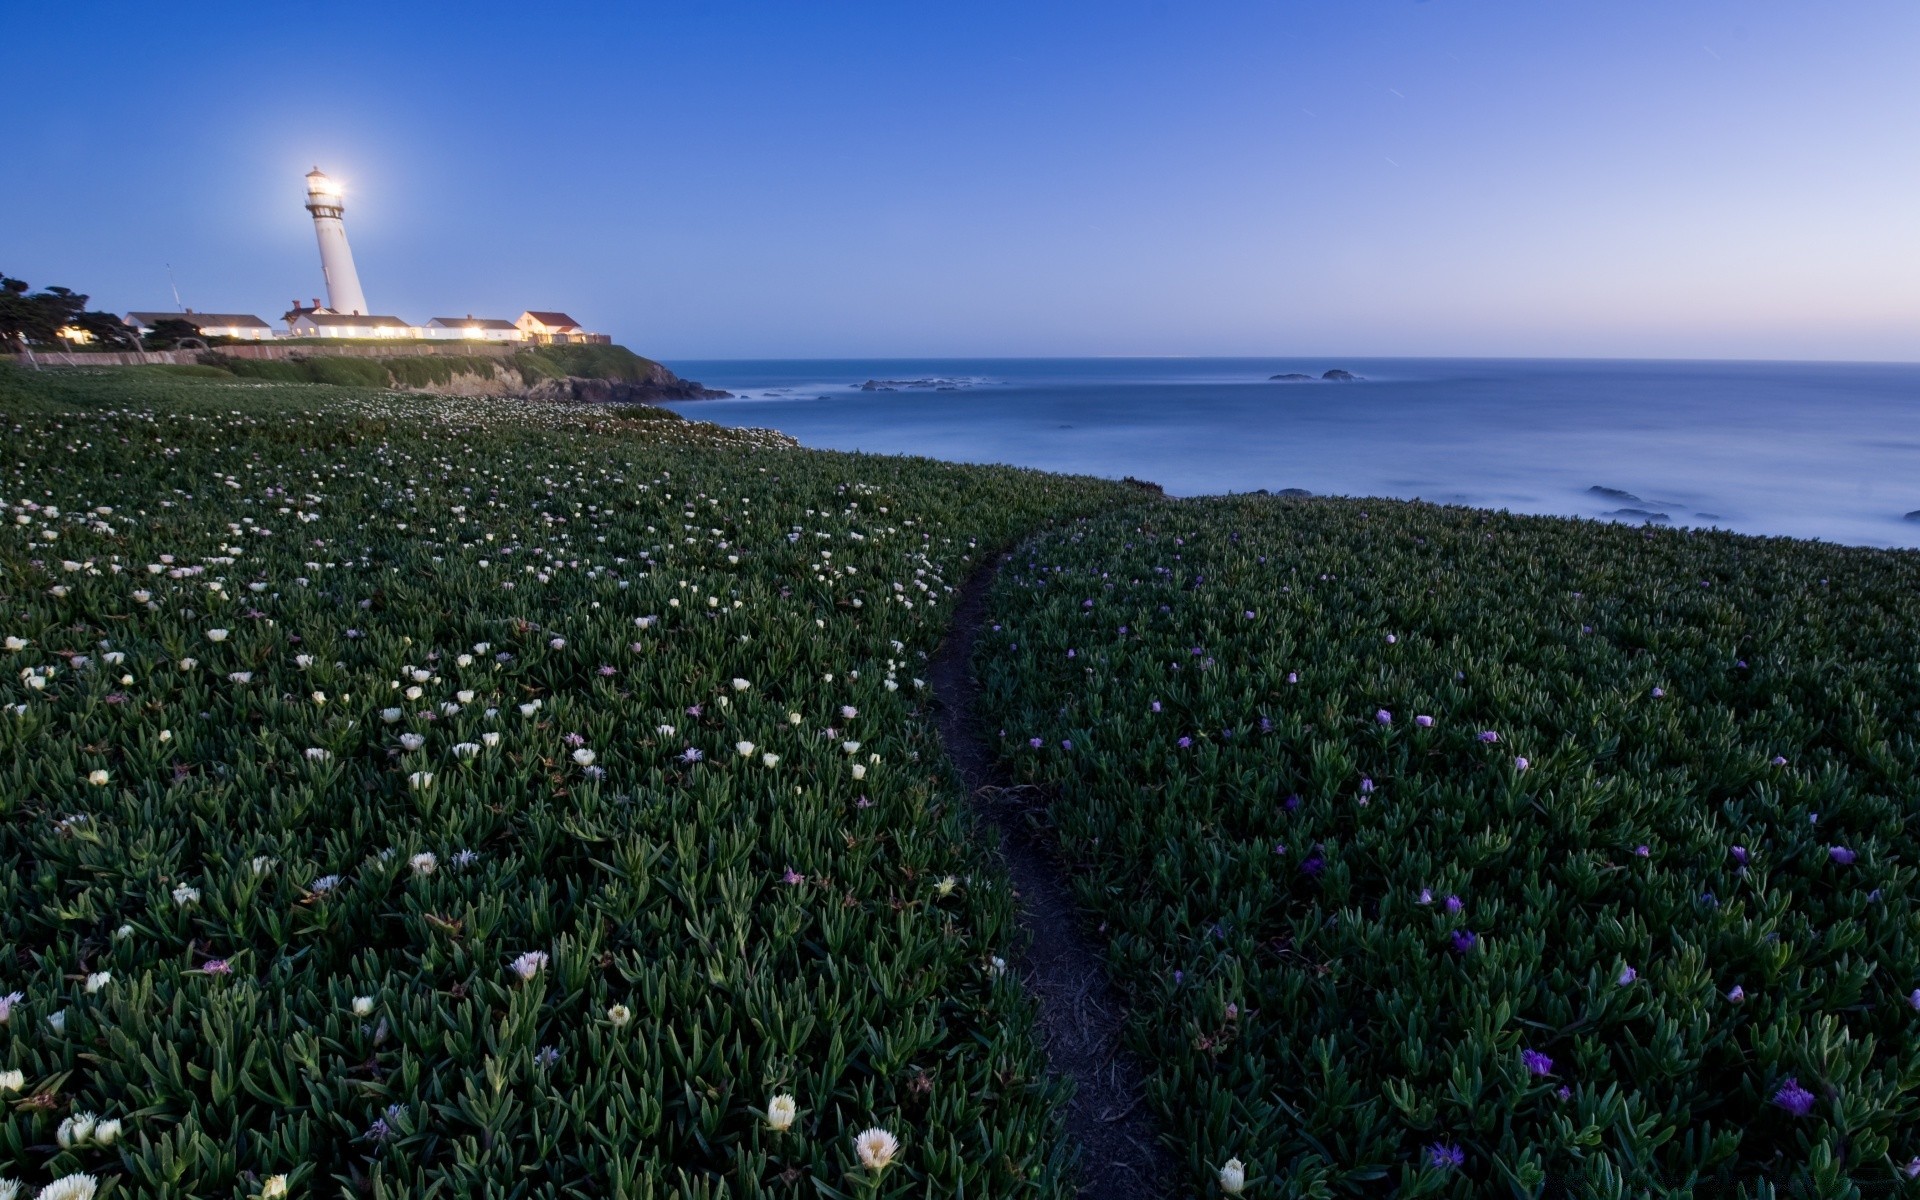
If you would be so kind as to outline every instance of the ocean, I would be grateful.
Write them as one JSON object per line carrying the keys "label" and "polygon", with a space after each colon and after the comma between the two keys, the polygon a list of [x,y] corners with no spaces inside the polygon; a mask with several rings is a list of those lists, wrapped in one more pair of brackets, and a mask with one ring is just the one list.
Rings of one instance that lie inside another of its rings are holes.
{"label": "ocean", "polygon": [[[1181,496],[1295,488],[1322,495],[1395,497],[1533,513],[1726,529],[1872,546],[1920,546],[1920,463],[1920,364],[1454,359],[1102,359],[691,361],[668,364],[681,375],[736,394],[736,399],[673,404],[686,416],[727,425],[773,427],[809,446],[1150,480]],[[1356,375],[1350,383],[1320,380],[1332,368]],[[1271,375],[1311,374],[1313,382],[1274,382]]]}

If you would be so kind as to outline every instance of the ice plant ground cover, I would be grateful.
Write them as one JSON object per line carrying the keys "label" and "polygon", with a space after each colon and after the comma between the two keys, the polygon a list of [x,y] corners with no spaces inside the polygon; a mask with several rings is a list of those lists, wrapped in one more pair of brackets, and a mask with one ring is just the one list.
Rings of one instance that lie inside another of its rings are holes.
{"label": "ice plant ground cover", "polygon": [[1053,818],[1136,1006],[1132,1041],[1154,1069],[1151,1097],[1198,1180],[1240,1159],[1248,1195],[1680,1195],[1903,1195],[1920,1169],[1920,959],[1915,806],[1920,800],[1920,554],[1506,516],[1415,503],[1243,499],[1126,509],[1039,539],[1002,570],[978,658],[992,729],[1013,772],[1054,792]]}
{"label": "ice plant ground cover", "polygon": [[152,371],[0,373],[7,450],[0,468],[0,703],[0,1173],[32,1195],[69,1175],[98,1180],[101,1196],[1050,1196],[1064,1194],[1059,1126],[1018,987],[995,968],[1010,936],[1010,897],[981,862],[930,727],[921,719],[923,659],[944,630],[952,591],[987,549],[1122,499],[1118,485],[1020,471],[804,452],[776,434],[723,431],[650,409],[620,413],[283,385],[239,385]]}

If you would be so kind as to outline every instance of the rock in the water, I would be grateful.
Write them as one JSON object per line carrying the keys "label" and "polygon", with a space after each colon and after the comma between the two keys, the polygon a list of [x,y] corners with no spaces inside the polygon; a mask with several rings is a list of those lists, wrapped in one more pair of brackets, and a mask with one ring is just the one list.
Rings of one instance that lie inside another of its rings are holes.
{"label": "rock in the water", "polygon": [[1669,514],[1636,508],[1622,508],[1602,515],[1613,517],[1632,519],[1656,523],[1665,523],[1671,520]]}
{"label": "rock in the water", "polygon": [[1904,519],[1912,521],[1920,521],[1920,510],[1915,510],[1906,513]]}
{"label": "rock in the water", "polygon": [[1271,376],[1269,381],[1294,382],[1312,382],[1315,377],[1309,374],[1301,373],[1285,373]]}
{"label": "rock in the water", "polygon": [[1596,485],[1592,485],[1588,490],[1589,494],[1600,496],[1615,501],[1632,504],[1643,503],[1642,499],[1633,493],[1620,489]]}
{"label": "rock in the water", "polygon": [[1354,381],[1357,377],[1350,372],[1343,369],[1330,369],[1322,374],[1321,379],[1327,381]]}
{"label": "rock in the water", "polygon": [[1301,498],[1310,497],[1314,494],[1309,490],[1298,488],[1285,488],[1274,494],[1281,497]]}

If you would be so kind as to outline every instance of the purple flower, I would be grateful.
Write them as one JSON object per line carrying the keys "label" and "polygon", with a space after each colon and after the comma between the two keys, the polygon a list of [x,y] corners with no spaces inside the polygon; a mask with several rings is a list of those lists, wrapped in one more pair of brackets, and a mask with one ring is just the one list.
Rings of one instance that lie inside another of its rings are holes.
{"label": "purple flower", "polygon": [[1423,905],[1429,905],[1433,903],[1433,894],[1430,889],[1422,888],[1416,903]]}
{"label": "purple flower", "polygon": [[1726,993],[1726,999],[1730,1002],[1738,1004],[1743,1002],[1746,995],[1742,986],[1736,985]]}
{"label": "purple flower", "polygon": [[1464,906],[1463,901],[1456,895],[1448,895],[1444,902],[1446,910],[1450,913],[1457,914],[1463,910]]}
{"label": "purple flower", "polygon": [[705,757],[702,751],[693,747],[688,747],[681,753],[680,757],[683,762],[690,764],[702,761]]}
{"label": "purple flower", "polygon": [[221,975],[229,974],[231,970],[230,962],[223,959],[209,959],[200,970],[208,974]]}
{"label": "purple flower", "polygon": [[1571,1098],[1571,1091],[1569,1087],[1563,1085],[1555,1091],[1555,1095],[1558,1100],[1565,1101]]}
{"label": "purple flower", "polygon": [[1359,785],[1359,791],[1363,794],[1370,794],[1375,790],[1375,786],[1370,777],[1363,777]]}
{"label": "purple flower", "polygon": [[1289,672],[1286,677],[1286,682],[1289,684],[1297,684],[1298,680],[1298,675],[1294,672]]}
{"label": "purple flower", "polygon": [[1283,843],[1276,843],[1273,852],[1276,855],[1284,855],[1287,851],[1287,846]]}
{"label": "purple flower", "polygon": [[1457,1145],[1437,1142],[1426,1147],[1429,1166],[1437,1170],[1448,1171],[1457,1169],[1464,1164],[1465,1154]]}
{"label": "purple flower", "polygon": [[1478,740],[1484,744],[1490,744],[1498,742],[1500,736],[1494,731],[1489,730],[1478,733]]}
{"label": "purple flower", "polygon": [[1809,1115],[1815,1103],[1815,1096],[1798,1084],[1797,1077],[1788,1077],[1772,1097],[1772,1102],[1795,1116],[1803,1117]]}
{"label": "purple flower", "polygon": [[1523,772],[1529,769],[1530,763],[1526,756],[1515,757],[1514,766],[1516,771]]}
{"label": "purple flower", "polygon": [[1553,1061],[1551,1057],[1541,1052],[1531,1049],[1523,1050],[1523,1061],[1532,1076],[1539,1077],[1545,1077],[1552,1074]]}
{"label": "purple flower", "polygon": [[804,883],[806,877],[789,866],[784,871],[781,882],[790,886],[797,886]]}
{"label": "purple flower", "polygon": [[1251,610],[1244,611],[1244,617],[1250,620],[1255,618],[1255,613]]}
{"label": "purple flower", "polygon": [[1787,760],[1781,756],[1775,756],[1771,761],[1771,766],[1780,767],[1787,765]]}
{"label": "purple flower", "polygon": [[1920,1011],[1920,989],[1916,989],[1908,998],[1909,1003],[1916,1011]]}
{"label": "purple flower", "polygon": [[1421,714],[1423,715],[1416,715],[1414,719],[1416,725],[1422,728],[1431,728],[1435,722],[1433,716]]}
{"label": "purple flower", "polygon": [[1748,861],[1749,856],[1747,848],[1740,845],[1736,845],[1731,848],[1730,852],[1735,862],[1744,866]]}
{"label": "purple flower", "polygon": [[1177,745],[1181,748],[1190,748],[1192,744],[1192,737],[1184,736],[1178,739]]}
{"label": "purple flower", "polygon": [[1652,698],[1662,698],[1666,695],[1663,689],[1657,686],[1652,688],[1650,694]]}
{"label": "purple flower", "polygon": [[377,1142],[383,1142],[391,1136],[392,1132],[387,1122],[382,1118],[376,1118],[370,1125],[364,1135],[365,1139]]}
{"label": "purple flower", "polygon": [[552,1068],[559,1060],[561,1055],[559,1049],[553,1046],[546,1046],[537,1052],[534,1059],[536,1065],[543,1069]]}
{"label": "purple flower", "polygon": [[1066,751],[1071,751],[1073,748],[1073,744],[1071,740],[1063,739],[1061,743],[1061,748]]}
{"label": "purple flower", "polygon": [[615,668],[609,665],[603,665],[598,668],[597,673],[603,677],[613,676],[617,673]]}
{"label": "purple flower", "polygon": [[1040,749],[1044,744],[1043,739],[1037,737],[1029,738],[1029,746],[1033,749]]}
{"label": "purple flower", "polygon": [[1845,846],[1834,846],[1829,848],[1828,853],[1829,858],[1835,863],[1842,866],[1850,865],[1855,862],[1857,856],[1855,852]]}
{"label": "purple flower", "polygon": [[1391,725],[1393,719],[1390,711],[1384,709],[1376,711],[1375,718],[1376,722],[1381,725]]}
{"label": "purple flower", "polygon": [[1301,798],[1296,794],[1290,794],[1283,803],[1283,807],[1289,812],[1297,811],[1301,805]]}
{"label": "purple flower", "polygon": [[1150,711],[1157,714],[1162,711],[1162,703],[1156,700],[1150,703]]}
{"label": "purple flower", "polygon": [[1637,970],[1631,966],[1626,966],[1619,974],[1616,981],[1619,986],[1628,986],[1634,983],[1638,978]]}
{"label": "purple flower", "polygon": [[1066,653],[1066,657],[1070,659],[1077,658],[1077,651],[1071,648],[1070,647]]}
{"label": "purple flower", "polygon": [[1470,930],[1461,929],[1453,931],[1450,937],[1453,949],[1457,952],[1464,955],[1474,947],[1478,940],[1477,935]]}
{"label": "purple flower", "polygon": [[1635,848],[1634,852],[1636,856],[1645,858],[1650,856],[1650,847],[1644,843]]}
{"label": "purple flower", "polygon": [[1301,872],[1309,876],[1316,876],[1323,872],[1325,865],[1324,859],[1317,855],[1312,855],[1303,861],[1300,866]]}
{"label": "purple flower", "polygon": [[697,718],[703,716],[704,706],[700,704],[696,704],[690,706],[685,709],[685,715]]}
{"label": "purple flower", "polygon": [[566,745],[574,747],[580,747],[586,745],[586,740],[584,736],[576,732],[569,732],[563,736],[562,740]]}

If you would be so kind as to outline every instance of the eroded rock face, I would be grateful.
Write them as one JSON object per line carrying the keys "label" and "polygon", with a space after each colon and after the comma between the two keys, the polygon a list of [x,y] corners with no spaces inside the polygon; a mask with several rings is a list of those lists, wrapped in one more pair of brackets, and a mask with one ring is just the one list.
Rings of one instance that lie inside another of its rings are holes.
{"label": "eroded rock face", "polygon": [[694,381],[683,380],[657,364],[644,381],[628,381],[569,377],[556,380],[544,380],[531,386],[526,393],[527,399],[581,403],[655,403],[667,401],[728,398],[732,393],[706,388]]}

